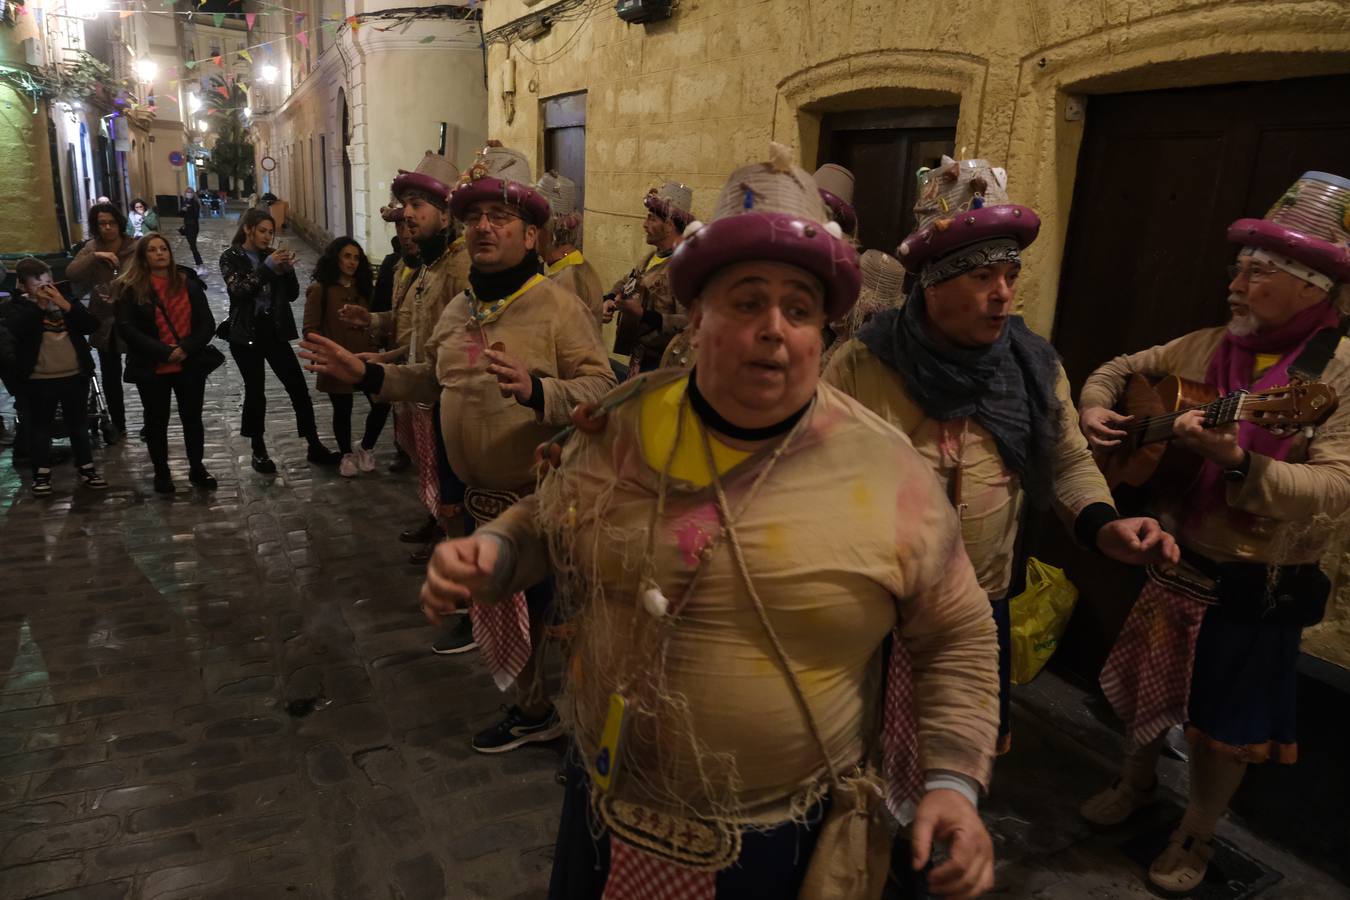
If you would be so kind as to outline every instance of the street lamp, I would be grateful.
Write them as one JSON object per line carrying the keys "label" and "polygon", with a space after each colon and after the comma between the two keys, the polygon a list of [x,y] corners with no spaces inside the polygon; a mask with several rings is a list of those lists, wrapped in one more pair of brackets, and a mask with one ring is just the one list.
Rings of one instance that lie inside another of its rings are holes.
{"label": "street lamp", "polygon": [[245,107],[243,110],[243,114],[246,119],[251,119],[252,113],[251,107]]}
{"label": "street lamp", "polygon": [[197,93],[188,93],[188,104],[190,113],[194,113],[198,111],[202,108],[203,102],[200,95]]}
{"label": "street lamp", "polygon": [[158,64],[153,60],[147,58],[139,60],[136,64],[136,70],[139,80],[146,83],[153,83],[157,77],[158,73]]}
{"label": "street lamp", "polygon": [[208,128],[208,124],[205,120],[201,119],[197,119],[195,123],[198,131],[205,133]]}
{"label": "street lamp", "polygon": [[276,65],[269,64],[265,64],[260,67],[259,80],[266,84],[270,84],[275,83],[279,76],[279,70]]}

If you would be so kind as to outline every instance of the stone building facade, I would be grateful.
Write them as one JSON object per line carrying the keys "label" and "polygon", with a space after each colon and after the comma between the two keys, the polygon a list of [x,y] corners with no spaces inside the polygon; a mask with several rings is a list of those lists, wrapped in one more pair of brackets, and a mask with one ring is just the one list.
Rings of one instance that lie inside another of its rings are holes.
{"label": "stone building facade", "polygon": [[[1028,251],[1018,299],[1029,325],[1061,346],[1085,343],[1065,325],[1067,304],[1060,289],[1072,267],[1073,225],[1085,229],[1092,209],[1081,208],[1096,145],[1085,144],[1089,124],[1110,98],[1195,90],[1194,114],[1209,115],[1204,90],[1242,83],[1277,85],[1298,78],[1345,111],[1335,98],[1350,67],[1350,5],[1340,0],[1267,0],[1257,4],[1186,0],[1031,0],[1007,3],[960,0],[939,4],[908,0],[679,0],[670,19],[639,25],[624,24],[610,4],[571,0],[493,0],[485,5],[490,134],[530,155],[538,170],[548,153],[547,116],[555,98],[584,93],[585,251],[608,284],[620,276],[643,251],[641,195],[667,177],[693,186],[695,215],[708,215],[717,189],[734,166],[763,157],[770,139],[793,147],[808,170],[827,160],[823,144],[832,119],[901,109],[926,122],[925,112],[951,111],[949,145],[959,157],[982,157],[1008,169],[1010,196],[1040,211],[1042,236]],[[1178,195],[1212,178],[1211,194],[1248,190],[1247,177],[1214,179],[1224,140],[1206,137],[1187,161],[1163,165],[1143,152],[1116,175],[1120,195],[1165,175]],[[1185,321],[1187,328],[1222,322],[1226,249],[1222,227],[1211,224],[1204,236],[1166,248],[1170,257],[1205,256],[1205,266],[1184,291],[1207,298]],[[1330,169],[1350,177],[1350,150],[1308,154],[1290,129],[1268,132],[1255,120],[1242,136],[1281,166]],[[1325,626],[1309,633],[1308,644],[1321,655],[1350,667],[1350,605],[1345,587]],[[1109,223],[1093,223],[1124,268],[1147,269],[1152,260],[1131,255],[1131,243],[1156,225],[1141,202],[1135,237],[1110,233]],[[1260,214],[1293,179],[1281,168],[1280,185],[1254,190],[1244,214]],[[1350,115],[1329,110],[1323,132],[1340,149],[1350,131]],[[1117,629],[1129,601],[1122,599],[1100,617],[1098,643]],[[859,184],[859,191],[900,191],[912,170],[887,183]],[[1172,228],[1177,217],[1163,189],[1161,214]],[[1099,323],[1131,311],[1106,308],[1096,314]],[[1171,132],[1184,138],[1188,125],[1183,110]],[[1346,566],[1339,552],[1328,562],[1338,572]],[[1139,291],[1165,292],[1166,283]]]}
{"label": "stone building facade", "polygon": [[[291,12],[263,12],[254,25],[262,41],[284,33],[285,39],[255,53],[255,62],[276,75],[270,84],[255,77],[251,93],[253,138],[260,192],[268,190],[289,202],[289,221],[320,243],[344,233],[354,236],[377,258],[388,251],[391,232],[379,216],[380,207],[389,203],[390,185],[399,168],[412,168],[426,151],[441,149],[460,166],[486,141],[487,98],[478,25],[472,18],[441,17],[412,19],[406,28],[378,29],[398,22],[378,18],[382,7],[397,7],[397,3],[359,3],[363,17],[354,33],[346,17],[355,14],[358,4],[304,0],[302,18]],[[306,40],[296,39],[296,29],[306,33]]]}

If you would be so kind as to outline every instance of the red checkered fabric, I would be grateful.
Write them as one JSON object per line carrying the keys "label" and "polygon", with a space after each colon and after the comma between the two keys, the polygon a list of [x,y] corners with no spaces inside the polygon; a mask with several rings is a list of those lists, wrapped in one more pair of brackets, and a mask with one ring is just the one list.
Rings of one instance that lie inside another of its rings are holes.
{"label": "red checkered fabric", "polygon": [[716,887],[716,872],[691,869],[653,856],[611,835],[610,842],[610,870],[601,900],[714,900]]}
{"label": "red checkered fabric", "polygon": [[886,787],[886,803],[893,815],[900,816],[902,807],[906,800],[917,803],[922,792],[922,774],[919,767],[917,740],[917,723],[914,708],[910,657],[897,628],[892,635],[892,646],[885,687],[883,731],[882,735],[883,771]]}
{"label": "red checkered fabric", "polygon": [[1114,711],[1125,724],[1127,737],[1134,746],[1143,746],[1174,725],[1183,724],[1186,720],[1196,641],[1207,605],[1194,595],[1166,582],[1150,568],[1144,588],[1129,615],[1100,675],[1099,682]]}
{"label": "red checkered fabric", "polygon": [[436,425],[432,409],[423,409],[414,403],[401,403],[395,419],[395,431],[400,445],[417,463],[419,482],[419,496],[431,515],[436,515],[440,507],[440,490],[435,431]]}
{"label": "red checkered fabric", "polygon": [[490,672],[499,690],[504,691],[516,681],[530,657],[531,647],[529,624],[529,612],[524,593],[518,592],[505,602],[493,605],[473,604],[469,609],[474,638],[478,642],[480,659]]}

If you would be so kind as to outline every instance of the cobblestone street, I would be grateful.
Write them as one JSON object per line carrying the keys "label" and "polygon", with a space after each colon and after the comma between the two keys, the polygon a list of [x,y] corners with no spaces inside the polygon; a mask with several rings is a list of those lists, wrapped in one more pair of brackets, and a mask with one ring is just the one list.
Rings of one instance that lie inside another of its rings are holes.
{"label": "cobblestone street", "polygon": [[[54,497],[34,500],[6,455],[0,470],[0,544],[5,561],[0,610],[0,867],[0,898],[21,898],[74,889],[61,897],[408,898],[537,896],[545,881],[561,790],[553,781],[559,754],[547,746],[489,758],[468,749],[472,733],[492,723],[503,698],[474,657],[436,657],[415,599],[421,576],[396,533],[420,520],[412,471],[391,476],[392,426],[380,438],[378,472],[352,480],[307,464],[286,394],[269,374],[268,443],[280,471],[273,479],[250,470],[248,442],[237,435],[242,384],[232,360],[211,375],[206,406],[207,466],[221,481],[214,494],[189,490],[178,419],[170,420],[170,449],[179,493],[167,499],[153,493],[134,388],[127,386],[130,440],[96,453],[113,488],[101,493],[75,490],[70,465],[54,469]],[[225,295],[215,262],[236,226],[234,220],[204,218],[200,244],[217,319],[224,313]],[[303,258],[296,271],[307,285],[315,252],[288,235]],[[321,433],[330,445],[327,398],[313,394]],[[170,219],[177,260],[192,260]]]}
{"label": "cobblestone street", "polygon": [[[237,434],[243,384],[229,360],[208,383],[206,467],[221,480],[214,494],[188,488],[178,420],[171,420],[169,444],[179,493],[167,498],[154,494],[134,390],[128,386],[129,441],[96,452],[112,489],[101,493],[77,490],[69,463],[54,470],[54,497],[35,500],[6,453],[0,463],[0,822],[0,900],[51,896],[67,900],[311,898],[538,898],[545,893],[561,791],[555,781],[562,742],[490,757],[472,752],[471,734],[494,722],[504,701],[475,655],[436,657],[415,599],[422,577],[396,533],[421,520],[412,471],[391,475],[392,426],[380,438],[377,473],[351,479],[307,464],[286,394],[269,374],[269,447],[280,473],[268,478],[250,470],[248,441]],[[1046,675],[1019,694],[1014,752],[999,761],[993,795],[983,806],[1000,862],[995,896],[1056,900],[1148,898],[1141,871],[1178,816],[1184,765],[1166,763],[1165,799],[1156,813],[1111,832],[1094,832],[1076,815],[1079,802],[1104,784],[1120,750],[1115,733],[1078,726],[1085,698]],[[1346,898],[1333,850],[1311,859],[1270,826],[1257,837],[1236,818],[1221,825],[1222,846],[1203,900]],[[217,318],[224,314],[225,294],[215,262],[236,226],[233,217],[203,219],[200,243]],[[289,234],[302,286],[308,283],[316,252]],[[321,434],[330,445],[328,400],[313,394]],[[171,219],[164,224],[180,261],[191,258]]]}

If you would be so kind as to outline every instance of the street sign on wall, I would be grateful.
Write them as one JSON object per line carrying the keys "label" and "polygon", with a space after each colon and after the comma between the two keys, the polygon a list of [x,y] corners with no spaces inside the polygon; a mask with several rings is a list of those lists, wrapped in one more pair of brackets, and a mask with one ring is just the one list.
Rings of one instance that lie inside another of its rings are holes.
{"label": "street sign on wall", "polygon": [[174,167],[181,167],[185,163],[185,158],[182,152],[177,150],[169,152],[168,157],[169,161]]}

